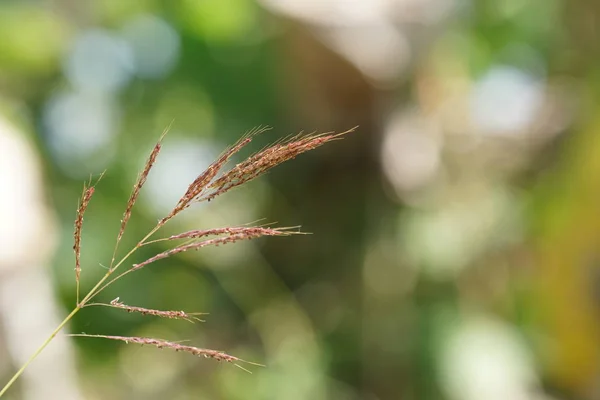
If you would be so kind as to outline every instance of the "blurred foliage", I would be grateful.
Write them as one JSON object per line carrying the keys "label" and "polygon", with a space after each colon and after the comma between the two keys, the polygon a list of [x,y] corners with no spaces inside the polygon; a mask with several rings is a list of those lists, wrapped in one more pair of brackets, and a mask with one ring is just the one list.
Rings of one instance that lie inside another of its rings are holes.
{"label": "blurred foliage", "polygon": [[[165,229],[164,235],[192,229],[243,224],[258,220],[301,227],[312,235],[235,244],[162,261],[117,283],[101,295],[104,302],[119,296],[124,303],[152,308],[210,312],[205,324],[158,320],[100,307],[87,309],[76,316],[70,331],[183,340],[267,364],[250,376],[230,366],[156,350],[91,339],[77,340],[80,382],[85,398],[376,399],[597,399],[600,394],[600,329],[598,316],[600,205],[599,81],[600,3],[594,0],[420,1],[412,0],[293,2],[267,0],[21,1],[2,0],[0,10],[0,111],[36,141],[43,166],[49,205],[57,215],[60,242],[52,265],[56,292],[67,311],[75,302],[71,241],[76,204],[84,180],[107,169],[86,216],[83,241],[84,288],[96,282],[108,264],[123,209],[139,168],[162,130],[173,121],[163,151],[136,208],[120,249],[131,248],[175,202],[190,181],[222,150],[254,125],[273,125],[245,155],[297,131],[343,130],[360,124],[358,133],[283,165],[265,177],[204,206],[194,208]],[[136,258],[150,257],[163,249],[159,244],[142,249]]]}

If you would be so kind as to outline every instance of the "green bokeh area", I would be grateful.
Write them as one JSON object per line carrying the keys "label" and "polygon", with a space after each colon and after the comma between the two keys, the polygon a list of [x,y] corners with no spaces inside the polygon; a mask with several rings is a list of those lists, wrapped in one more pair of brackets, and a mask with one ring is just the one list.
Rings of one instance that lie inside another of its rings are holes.
{"label": "green bokeh area", "polygon": [[[84,182],[98,182],[83,225],[81,290],[84,295],[106,273],[131,189],[161,133],[169,127],[159,156],[138,199],[116,256],[118,261],[168,213],[193,180],[230,145],[254,127],[269,126],[226,165],[228,169],[268,145],[300,133],[358,130],[275,168],[267,174],[210,202],[193,205],[163,227],[155,239],[189,230],[245,225],[300,226],[307,235],[262,238],[187,252],[153,263],[110,286],[93,300],[105,304],[116,298],[127,304],[155,309],[208,313],[197,323],[138,314],[103,306],[85,308],[74,317],[64,332],[158,338],[225,352],[266,366],[243,365],[252,375],[230,364],[163,349],[94,338],[69,338],[63,362],[75,372],[65,381],[76,399],[219,399],[596,400],[600,362],[598,303],[600,212],[599,78],[600,4],[597,0],[417,1],[150,0],[50,1],[0,1],[0,141],[5,129],[31,147],[40,178],[37,202],[48,217],[43,228],[51,248],[40,265],[51,281],[51,293],[27,293],[26,297],[56,304],[57,324],[77,304],[73,249],[73,223]],[[0,387],[21,367],[11,339],[12,316],[0,307]],[[144,246],[122,265],[122,270],[170,248],[165,241]],[[6,396],[10,399],[27,399],[32,380],[22,379]],[[0,283],[11,281],[4,268],[0,247]],[[9,166],[2,174],[27,177]],[[0,197],[11,197],[0,185]],[[65,389],[57,384],[48,393]]]}

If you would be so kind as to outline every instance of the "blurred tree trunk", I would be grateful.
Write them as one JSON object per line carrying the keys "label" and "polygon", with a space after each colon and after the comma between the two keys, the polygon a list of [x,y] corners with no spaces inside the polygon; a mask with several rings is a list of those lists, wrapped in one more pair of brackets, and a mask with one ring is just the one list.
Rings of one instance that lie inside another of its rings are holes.
{"label": "blurred tree trunk", "polygon": [[537,284],[540,291],[544,325],[549,341],[548,378],[558,389],[588,399],[597,399],[600,395],[600,291],[600,124],[599,114],[600,84],[599,78],[600,54],[597,47],[600,42],[600,2],[584,0],[566,1],[565,23],[567,36],[563,52],[557,52],[552,68],[559,73],[565,73],[581,82],[586,82],[586,86],[580,88],[578,100],[582,114],[578,119],[583,122],[567,142],[564,151],[564,159],[557,172],[548,177],[552,182],[545,182],[547,187],[552,187],[552,193],[543,200],[548,203],[543,216],[545,228],[538,244],[540,273]]}

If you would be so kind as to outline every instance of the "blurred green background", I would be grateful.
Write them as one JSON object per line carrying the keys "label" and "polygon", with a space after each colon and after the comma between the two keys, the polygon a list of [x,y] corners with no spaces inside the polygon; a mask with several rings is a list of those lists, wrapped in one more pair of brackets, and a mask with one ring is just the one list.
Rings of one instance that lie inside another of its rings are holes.
{"label": "blurred green background", "polygon": [[[69,325],[69,332],[157,337],[220,350],[267,365],[247,374],[233,366],[157,349],[93,339],[58,337],[56,347],[9,392],[8,399],[414,399],[485,400],[600,399],[600,2],[593,0],[97,0],[0,0],[0,384],[8,380],[26,357],[75,305],[72,241],[73,221],[83,182],[106,170],[84,220],[82,290],[87,290],[104,274],[130,190],[143,163],[163,129],[173,121],[162,151],[137,204],[120,250],[128,250],[173,207],[190,182],[227,146],[256,125],[274,126],[239,157],[296,132],[343,130],[359,125],[357,132],[281,166],[256,181],[184,213],[165,228],[164,235],[192,229],[275,221],[282,226],[300,225],[313,235],[261,239],[188,253],[153,264],[110,287],[97,300],[108,302],[117,296],[128,305],[209,313],[201,325],[134,315],[107,308],[86,308]],[[166,249],[158,245],[140,250],[136,262]]]}

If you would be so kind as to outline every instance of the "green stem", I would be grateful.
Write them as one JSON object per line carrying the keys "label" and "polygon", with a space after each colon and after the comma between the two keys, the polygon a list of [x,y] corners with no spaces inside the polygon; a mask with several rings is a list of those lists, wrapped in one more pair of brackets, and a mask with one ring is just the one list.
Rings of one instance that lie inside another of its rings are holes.
{"label": "green stem", "polygon": [[59,332],[73,317],[81,308],[77,305],[72,311],[58,326],[51,334],[42,344],[30,357],[25,363],[14,375],[8,382],[0,391],[0,397],[2,397],[5,393],[12,385],[22,374],[29,365],[45,348]]}
{"label": "green stem", "polygon": [[88,294],[80,304],[82,306],[93,298],[111,284],[117,279],[121,277],[122,275],[117,276],[116,278],[110,281],[104,286],[100,287],[122,263],[123,263],[136,251],[142,246],[144,245],[146,240],[152,236],[162,225],[160,223],[154,228],[134,247],[113,267],[108,271],[105,275]]}
{"label": "green stem", "polygon": [[47,346],[62,329],[92,296],[97,288],[111,275],[109,270],[104,276],[75,308],[71,312],[58,326],[42,344],[30,357],[25,363],[13,376],[4,387],[0,391],[0,396],[1,398],[4,394],[22,374],[32,361],[34,361],[37,357]]}
{"label": "green stem", "polygon": [[[34,353],[30,357],[25,363],[4,386],[0,391],[0,396],[1,398],[12,385],[23,373],[30,363],[36,359],[39,355],[73,317],[79,310],[84,307],[86,303],[99,293],[99,288],[121,264],[125,262],[137,249],[143,245],[145,241],[155,233],[163,224],[159,224],[153,229],[134,247],[112,268],[107,272],[78,304],[71,312],[58,326]],[[106,287],[102,287],[103,290]]]}

